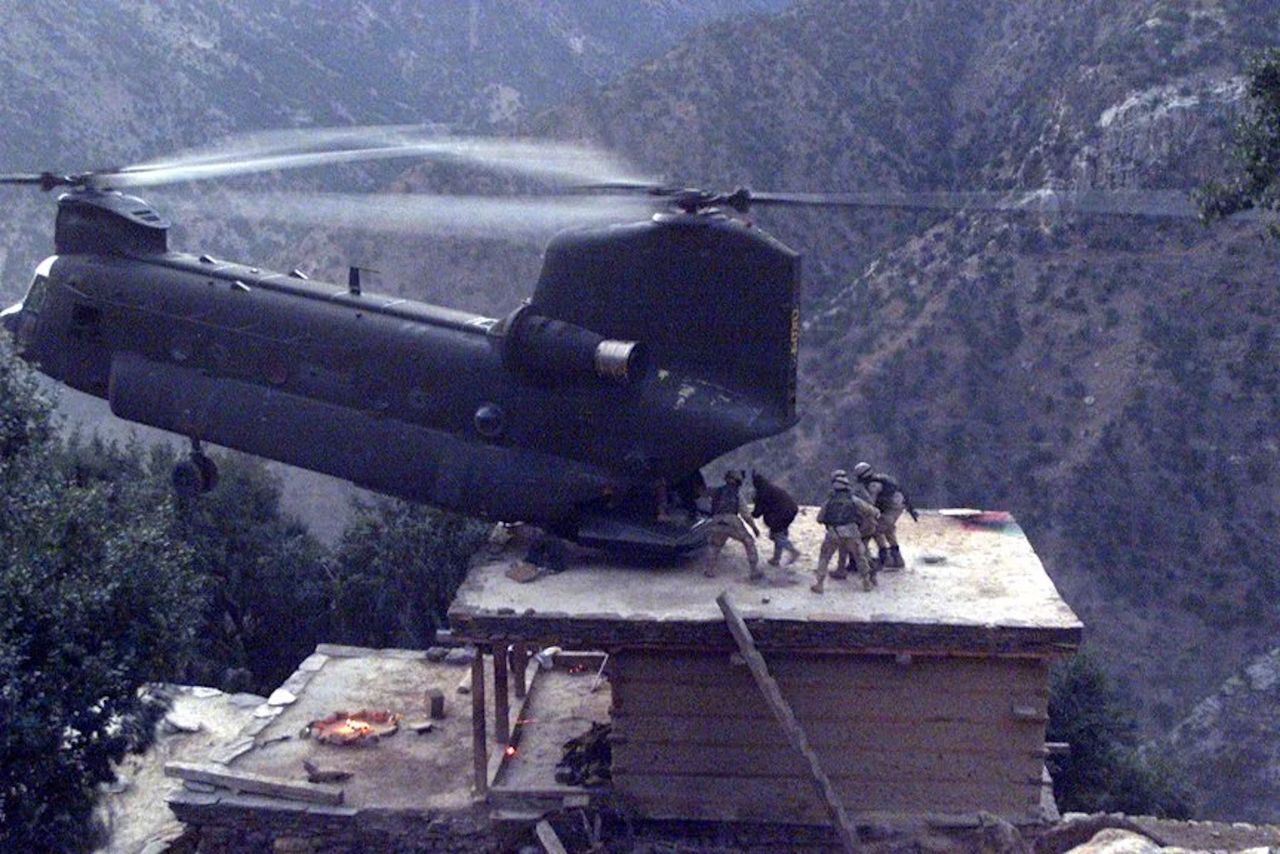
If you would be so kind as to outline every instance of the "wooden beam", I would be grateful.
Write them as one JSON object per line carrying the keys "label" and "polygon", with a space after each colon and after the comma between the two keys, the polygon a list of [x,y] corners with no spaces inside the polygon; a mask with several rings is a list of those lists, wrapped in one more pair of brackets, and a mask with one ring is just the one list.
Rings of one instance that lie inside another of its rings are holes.
{"label": "wooden beam", "polygon": [[722,592],[716,599],[728,627],[763,697],[781,726],[788,740],[807,762],[810,775],[821,801],[829,814],[835,831],[846,854],[859,851],[856,833],[834,788],[821,766],[818,756],[810,746],[805,732],[773,679],[748,627],[729,601],[727,592]]}
{"label": "wooden beam", "polygon": [[551,825],[545,819],[538,822],[535,828],[535,832],[539,840],[547,854],[567,854],[567,850],[561,842]]}
{"label": "wooden beam", "polygon": [[511,669],[513,673],[515,698],[522,699],[526,696],[527,686],[528,649],[526,643],[516,643],[511,646]]}
{"label": "wooden beam", "polygon": [[508,743],[510,736],[510,723],[508,681],[508,647],[504,644],[500,644],[493,649],[494,693],[495,741],[499,744],[504,746]]}
{"label": "wooden beam", "polygon": [[486,728],[485,679],[484,665],[485,651],[482,647],[477,647],[471,666],[472,682],[471,686],[473,737],[474,786],[476,794],[486,794],[488,787],[488,748]]}
{"label": "wooden beam", "polygon": [[327,805],[340,805],[343,801],[343,790],[339,787],[241,771],[232,771],[225,765],[214,763],[169,762],[164,765],[164,776],[214,785],[240,792],[265,795]]}

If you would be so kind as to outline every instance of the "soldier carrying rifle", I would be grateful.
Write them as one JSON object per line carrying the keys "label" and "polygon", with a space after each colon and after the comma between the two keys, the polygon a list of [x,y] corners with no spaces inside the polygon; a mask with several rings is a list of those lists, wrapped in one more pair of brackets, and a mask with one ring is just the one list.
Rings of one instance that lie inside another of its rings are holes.
{"label": "soldier carrying rifle", "polygon": [[870,463],[864,461],[858,463],[853,470],[856,479],[867,491],[880,513],[875,530],[879,562],[883,568],[903,568],[905,564],[900,551],[896,533],[896,524],[904,509],[918,522],[918,514],[907,495],[893,478],[882,473],[874,472]]}
{"label": "soldier carrying rifle", "polygon": [[[847,556],[856,567],[863,581],[864,590],[870,590],[877,584],[861,536],[859,523],[861,517],[878,518],[880,514],[876,507],[854,494],[846,472],[842,470],[832,472],[831,491],[818,514],[818,521],[826,530],[820,550],[815,583],[811,587],[812,592],[823,594],[827,567],[833,555],[839,552],[842,557]],[[839,570],[833,577],[841,577]]]}

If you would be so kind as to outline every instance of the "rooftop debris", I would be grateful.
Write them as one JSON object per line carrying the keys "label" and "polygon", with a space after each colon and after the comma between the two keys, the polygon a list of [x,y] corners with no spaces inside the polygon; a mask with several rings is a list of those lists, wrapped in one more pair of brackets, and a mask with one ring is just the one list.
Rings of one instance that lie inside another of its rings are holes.
{"label": "rooftop debris", "polygon": [[575,786],[595,786],[607,784],[611,779],[612,752],[610,742],[611,724],[593,723],[589,731],[564,743],[564,756],[556,767],[555,779],[558,783]]}

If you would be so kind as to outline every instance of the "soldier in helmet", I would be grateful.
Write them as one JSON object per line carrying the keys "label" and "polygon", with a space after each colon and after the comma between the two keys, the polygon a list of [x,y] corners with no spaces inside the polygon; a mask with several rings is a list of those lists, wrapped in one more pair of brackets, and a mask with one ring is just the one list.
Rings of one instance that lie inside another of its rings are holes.
{"label": "soldier in helmet", "polygon": [[877,517],[879,513],[874,506],[854,494],[847,473],[841,469],[832,473],[831,490],[818,515],[818,522],[826,527],[826,532],[820,550],[815,583],[810,589],[815,593],[823,593],[827,567],[833,555],[838,552],[849,559],[856,566],[866,591],[876,585],[862,540],[858,522],[861,514]]}
{"label": "soldier in helmet", "polygon": [[909,498],[896,481],[888,475],[874,472],[871,465],[864,461],[854,467],[854,475],[871,497],[880,514],[875,533],[880,564],[885,568],[903,568],[905,563],[901,555],[896,534],[896,524],[905,508],[914,521],[918,521],[918,515]]}
{"label": "soldier in helmet", "polygon": [[765,574],[758,568],[758,554],[753,537],[759,536],[759,530],[751,518],[747,507],[739,492],[744,479],[740,472],[732,470],[725,473],[725,483],[711,492],[711,517],[706,528],[708,539],[712,547],[711,563],[703,573],[708,577],[715,577],[721,551],[728,539],[734,539],[743,544],[750,568],[749,580],[761,579]]}

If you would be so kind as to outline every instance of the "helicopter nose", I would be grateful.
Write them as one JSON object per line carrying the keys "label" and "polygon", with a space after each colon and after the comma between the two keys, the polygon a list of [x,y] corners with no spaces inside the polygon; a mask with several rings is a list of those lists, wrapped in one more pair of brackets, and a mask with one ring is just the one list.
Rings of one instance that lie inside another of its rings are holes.
{"label": "helicopter nose", "polygon": [[20,316],[24,305],[20,302],[0,311],[0,325],[12,336],[16,336]]}

